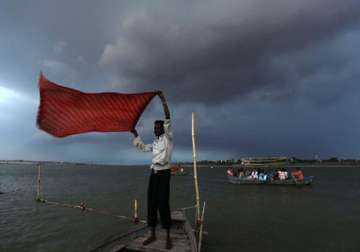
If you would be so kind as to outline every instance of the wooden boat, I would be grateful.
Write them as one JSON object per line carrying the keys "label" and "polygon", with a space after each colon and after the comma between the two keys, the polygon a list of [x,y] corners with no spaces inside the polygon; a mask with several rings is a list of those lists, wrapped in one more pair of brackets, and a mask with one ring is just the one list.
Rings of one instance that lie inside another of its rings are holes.
{"label": "wooden boat", "polygon": [[183,167],[178,166],[175,166],[171,167],[171,175],[176,176],[183,176],[188,174]]}
{"label": "wooden boat", "polygon": [[275,165],[284,164],[288,162],[289,161],[288,157],[250,157],[246,158],[242,158],[241,160],[241,164],[247,166],[253,166],[270,165]]}
{"label": "wooden boat", "polygon": [[[172,220],[172,226],[170,232],[173,247],[169,250],[165,248],[166,238],[166,231],[158,226],[156,232],[157,240],[145,246],[144,247],[143,242],[150,234],[151,230],[144,224],[140,224],[134,229],[117,237],[109,239],[90,251],[93,252],[132,252],[136,251],[145,252],[194,252],[201,251],[201,245],[203,230],[203,226],[205,203],[204,201],[202,215],[200,211],[200,201],[197,177],[198,176],[194,175],[196,198],[196,216],[197,222],[201,224],[196,228],[199,239],[198,243],[194,232],[184,212],[184,211],[173,211],[171,216]],[[192,130],[193,150],[194,174],[197,174],[194,127],[194,112],[192,115]],[[183,170],[178,164],[177,168]]]}
{"label": "wooden boat", "polygon": [[172,218],[173,224],[170,232],[173,245],[173,249],[167,250],[165,247],[166,235],[166,231],[160,227],[156,230],[157,240],[145,246],[141,243],[150,235],[150,231],[146,224],[140,224],[134,229],[126,233],[112,239],[106,241],[89,252],[128,252],[132,251],[151,252],[197,252],[197,245],[195,235],[189,222],[183,212],[179,211],[174,211],[172,214]]}
{"label": "wooden boat", "polygon": [[294,185],[298,186],[305,185],[311,185],[311,184],[313,180],[313,176],[309,176],[305,177],[303,181],[296,180],[292,178],[285,180],[269,180],[265,181],[246,179],[228,175],[228,181],[231,183],[235,184],[254,185]]}

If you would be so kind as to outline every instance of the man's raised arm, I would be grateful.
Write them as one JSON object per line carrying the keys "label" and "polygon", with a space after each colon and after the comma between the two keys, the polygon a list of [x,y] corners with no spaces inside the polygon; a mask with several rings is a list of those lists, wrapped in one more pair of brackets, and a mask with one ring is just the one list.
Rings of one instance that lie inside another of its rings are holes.
{"label": "man's raised arm", "polygon": [[168,137],[172,139],[173,137],[172,129],[171,124],[170,117],[170,113],[167,102],[165,96],[164,96],[162,91],[157,91],[157,93],[159,96],[162,102],[165,116],[164,128],[164,132]]}
{"label": "man's raised arm", "polygon": [[158,95],[161,100],[163,106],[165,117],[165,119],[170,119],[170,113],[167,103],[165,96],[164,96],[162,91],[156,91]]}

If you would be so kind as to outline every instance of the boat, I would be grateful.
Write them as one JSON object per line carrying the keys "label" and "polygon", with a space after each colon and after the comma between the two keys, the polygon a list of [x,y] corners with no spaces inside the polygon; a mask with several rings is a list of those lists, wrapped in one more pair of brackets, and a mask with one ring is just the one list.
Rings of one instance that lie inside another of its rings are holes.
{"label": "boat", "polygon": [[171,175],[176,176],[183,176],[188,174],[183,167],[182,167],[178,165],[179,166],[172,166],[171,169]]}
{"label": "boat", "polygon": [[[173,211],[171,214],[172,224],[170,232],[172,243],[172,247],[170,250],[166,249],[166,230],[157,225],[156,232],[157,240],[147,245],[143,245],[143,241],[149,237],[151,230],[145,223],[139,223],[131,230],[114,238],[109,238],[94,249],[89,252],[129,252],[133,251],[144,252],[194,252],[201,251],[201,245],[203,230],[203,223],[204,217],[205,201],[203,207],[201,215],[199,202],[200,202],[197,178],[195,175],[194,177],[196,196],[196,205],[188,208],[192,208],[196,207],[196,222],[197,224],[194,231],[185,214],[186,208],[181,208],[184,210],[178,211]],[[192,130],[193,150],[194,170],[194,174],[197,174],[194,129],[194,112],[192,115]],[[181,170],[184,172],[184,169],[178,165],[176,171]],[[198,236],[198,241],[196,236]]]}
{"label": "boat", "polygon": [[246,158],[241,158],[241,164],[245,166],[255,166],[274,165],[285,164],[289,162],[289,158],[287,157],[250,157]]}
{"label": "boat", "polygon": [[300,181],[293,178],[291,178],[284,180],[270,180],[262,181],[255,179],[251,179],[241,178],[236,176],[232,176],[228,174],[228,181],[231,183],[235,184],[252,185],[293,185],[298,186],[307,185],[311,185],[313,180],[313,176],[308,176],[303,179],[305,180]]}
{"label": "boat", "polygon": [[170,251],[179,252],[197,252],[197,245],[195,235],[189,222],[182,211],[172,211],[172,221],[173,223],[170,231],[173,245],[172,249],[168,250],[165,247],[166,235],[166,231],[160,227],[156,229],[157,236],[157,240],[145,246],[142,243],[148,236],[150,232],[150,228],[145,224],[137,224],[137,227],[130,231],[109,240],[105,241],[90,252],[128,252],[132,251],[153,252],[172,252]]}

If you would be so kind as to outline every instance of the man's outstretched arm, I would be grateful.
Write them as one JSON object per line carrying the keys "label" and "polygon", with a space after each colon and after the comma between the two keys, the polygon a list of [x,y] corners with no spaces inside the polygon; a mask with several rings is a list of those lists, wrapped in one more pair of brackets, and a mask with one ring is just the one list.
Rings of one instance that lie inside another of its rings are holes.
{"label": "man's outstretched arm", "polygon": [[148,152],[152,151],[152,144],[144,144],[139,135],[136,129],[132,129],[131,132],[134,136],[135,137],[133,141],[134,146],[139,150],[144,152]]}

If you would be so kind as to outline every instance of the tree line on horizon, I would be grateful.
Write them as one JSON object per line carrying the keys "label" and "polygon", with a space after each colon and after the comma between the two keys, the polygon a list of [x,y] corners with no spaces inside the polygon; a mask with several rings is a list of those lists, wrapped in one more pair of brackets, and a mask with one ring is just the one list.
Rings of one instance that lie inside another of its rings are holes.
{"label": "tree line on horizon", "polygon": [[[300,163],[315,164],[326,163],[330,163],[335,164],[333,163],[352,164],[360,164],[360,160],[358,159],[343,159],[336,157],[331,157],[327,159],[303,159],[295,157],[290,157],[287,163],[292,164]],[[241,164],[242,162],[241,158],[239,159],[218,160],[200,160],[196,162],[199,164],[227,165],[236,164]],[[193,163],[191,162],[180,162],[178,163],[184,164]]]}

